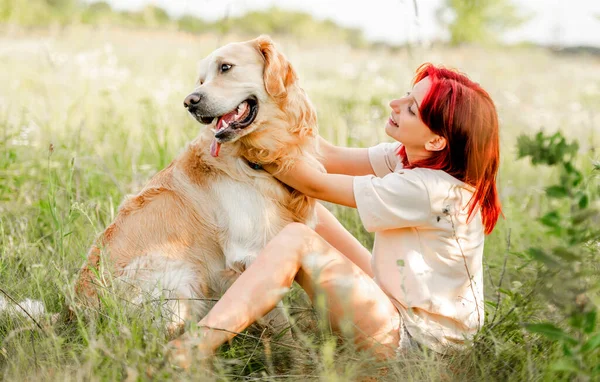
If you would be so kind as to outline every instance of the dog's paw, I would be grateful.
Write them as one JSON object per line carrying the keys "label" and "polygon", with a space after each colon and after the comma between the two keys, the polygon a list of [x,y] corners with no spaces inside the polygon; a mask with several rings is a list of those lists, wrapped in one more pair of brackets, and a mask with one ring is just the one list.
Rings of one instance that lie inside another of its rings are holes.
{"label": "dog's paw", "polygon": [[190,368],[191,364],[191,346],[185,342],[182,338],[178,338],[169,342],[167,346],[166,359],[169,364],[186,370]]}
{"label": "dog's paw", "polygon": [[178,338],[169,342],[167,345],[166,357],[169,364],[187,370],[194,364],[204,364],[212,358],[213,352],[203,345],[198,336],[187,333]]}

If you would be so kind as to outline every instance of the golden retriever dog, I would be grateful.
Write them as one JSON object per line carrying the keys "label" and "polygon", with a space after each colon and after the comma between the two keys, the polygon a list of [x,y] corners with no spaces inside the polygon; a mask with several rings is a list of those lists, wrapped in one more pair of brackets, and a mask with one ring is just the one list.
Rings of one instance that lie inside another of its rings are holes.
{"label": "golden retriever dog", "polygon": [[76,295],[86,304],[98,304],[100,292],[109,284],[125,294],[125,299],[138,303],[160,300],[167,315],[167,329],[174,334],[180,333],[186,322],[200,319],[211,306],[210,300],[218,299],[235,279],[255,258],[268,241],[290,222],[300,222],[313,225],[315,218],[315,201],[282,184],[254,163],[276,163],[284,168],[299,160],[307,161],[324,171],[317,159],[317,126],[315,110],[299,85],[296,72],[266,35],[253,40],[229,44],[216,50],[201,62],[197,87],[183,102],[188,111],[202,125],[200,133],[170,165],[155,175],[137,195],[127,197],[119,208],[118,215],[92,246],[76,283]]}

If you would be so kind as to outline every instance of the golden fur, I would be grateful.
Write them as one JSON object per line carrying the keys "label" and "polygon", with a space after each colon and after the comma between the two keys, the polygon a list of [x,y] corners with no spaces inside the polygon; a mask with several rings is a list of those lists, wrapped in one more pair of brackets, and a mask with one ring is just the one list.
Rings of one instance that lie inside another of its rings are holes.
{"label": "golden fur", "polygon": [[[226,45],[202,61],[198,90],[214,98],[215,105],[239,102],[245,96],[240,89],[252,89],[259,102],[259,111],[253,123],[236,140],[224,143],[219,157],[211,157],[209,147],[214,136],[210,127],[201,127],[201,132],[171,164],[153,177],[139,194],[127,197],[120,207],[114,222],[102,233],[89,251],[87,260],[76,283],[76,294],[85,304],[97,304],[99,291],[105,286],[121,283],[129,298],[138,301],[159,295],[177,301],[168,306],[174,311],[171,330],[179,330],[184,321],[199,319],[211,305],[196,299],[217,299],[237,276],[249,264],[264,245],[286,225],[292,222],[313,223],[315,201],[285,186],[263,170],[249,168],[248,160],[255,163],[275,163],[286,169],[297,160],[304,160],[322,169],[317,159],[317,125],[315,111],[303,90],[299,87],[296,73],[284,56],[278,52],[269,37],[261,36],[254,40]],[[224,60],[237,62],[236,71],[226,76],[215,72],[215,66]]]}

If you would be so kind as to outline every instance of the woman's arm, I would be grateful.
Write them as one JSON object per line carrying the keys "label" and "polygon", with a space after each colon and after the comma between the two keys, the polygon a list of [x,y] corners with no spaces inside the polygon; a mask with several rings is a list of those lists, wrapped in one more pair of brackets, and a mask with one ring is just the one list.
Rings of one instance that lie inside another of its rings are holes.
{"label": "woman's arm", "polygon": [[357,176],[375,174],[369,160],[367,148],[351,148],[336,146],[330,143],[323,138],[319,136],[319,146],[324,157],[323,160],[323,164],[329,174],[341,174]]}
{"label": "woman's arm", "polygon": [[317,219],[317,223],[315,230],[319,235],[351,261],[362,269],[367,274],[371,277],[375,277],[371,268],[371,254],[341,223],[329,210],[320,203],[316,203]]}
{"label": "woman's arm", "polygon": [[310,197],[350,207],[356,208],[353,187],[353,176],[338,174],[323,173],[319,171],[302,161],[298,161],[291,169],[285,172],[277,172],[278,168],[274,165],[264,165],[263,168],[270,173],[274,175],[277,179],[293,188]]}

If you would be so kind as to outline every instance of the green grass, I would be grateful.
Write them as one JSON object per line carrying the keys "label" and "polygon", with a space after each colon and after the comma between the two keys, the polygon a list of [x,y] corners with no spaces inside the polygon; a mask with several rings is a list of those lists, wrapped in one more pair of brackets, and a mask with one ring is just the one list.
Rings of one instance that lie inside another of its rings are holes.
{"label": "green grass", "polygon": [[[596,58],[561,56],[534,49],[433,48],[407,51],[359,50],[344,45],[275,39],[295,67],[318,112],[321,135],[339,145],[368,146],[387,139],[382,128],[388,114],[387,101],[407,91],[415,68],[425,60],[457,67],[482,84],[496,101],[501,120],[502,162],[498,181],[505,217],[487,239],[485,250],[487,325],[470,351],[444,358],[424,352],[381,365],[331,334],[327,324],[309,305],[300,289],[286,299],[296,326],[295,341],[265,337],[258,328],[226,345],[205,378],[223,380],[286,379],[293,380],[354,380],[368,375],[387,380],[565,380],[574,376],[550,369],[562,356],[561,346],[525,331],[523,323],[562,318],[538,291],[539,266],[520,254],[529,246],[546,246],[550,240],[536,219],[550,206],[543,188],[557,181],[554,169],[532,167],[527,160],[516,160],[515,145],[518,134],[559,130],[581,142],[581,163],[587,167],[599,140],[597,131],[600,79]],[[202,127],[187,117],[181,102],[193,87],[197,61],[230,38],[207,35],[198,37],[170,32],[75,28],[41,32],[23,32],[13,28],[0,34],[0,287],[16,299],[41,299],[51,313],[64,313],[64,307],[72,298],[72,283],[92,241],[112,220],[124,195],[138,191],[153,174],[168,164]],[[0,377],[7,380],[97,380],[199,379],[206,371],[192,369],[188,374],[164,364],[163,354],[167,340],[160,328],[161,316],[149,307],[132,307],[109,294],[98,312],[78,311],[75,323],[42,321],[43,331],[27,320],[0,316]],[[342,223],[369,248],[373,237],[363,230],[355,210],[331,206]],[[512,294],[497,293],[502,274],[502,287]],[[591,295],[595,305],[600,304],[597,294]],[[500,301],[497,313],[493,304]]]}

